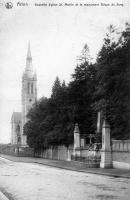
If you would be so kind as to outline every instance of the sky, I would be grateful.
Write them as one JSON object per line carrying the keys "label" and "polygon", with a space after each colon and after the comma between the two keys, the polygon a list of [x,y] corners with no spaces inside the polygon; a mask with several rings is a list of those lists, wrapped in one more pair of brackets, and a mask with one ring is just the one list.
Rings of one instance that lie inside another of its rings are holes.
{"label": "sky", "polygon": [[[84,44],[88,44],[91,56],[95,59],[102,45],[105,34],[109,25],[113,24],[119,27],[123,28],[125,22],[130,22],[130,15],[128,11],[130,10],[130,4],[129,0],[107,0],[103,1],[97,0],[55,0],[51,1],[47,0],[39,1],[41,0],[33,0],[19,1],[22,2],[27,2],[29,6],[17,6],[17,1],[12,0],[13,5],[13,9],[6,9],[5,4],[7,0],[0,0],[0,143],[6,143],[10,142],[11,136],[11,116],[14,111],[21,111],[21,97],[22,75],[25,68],[28,43],[30,40],[31,46],[31,51],[33,62],[33,66],[37,73],[37,79],[38,98],[43,96],[48,97],[50,96],[52,86],[57,75],[61,81],[65,80],[67,84],[71,79],[71,75],[74,71],[77,61],[77,57],[81,54]],[[100,2],[111,3],[123,3],[125,6],[101,6]],[[82,6],[65,6],[64,3],[71,3],[75,4],[76,3],[82,3]],[[84,6],[83,3],[99,3],[99,6]],[[47,6],[35,6],[34,3],[47,3]],[[58,6],[49,6],[48,3],[58,3]],[[59,2],[64,5],[59,6]]]}

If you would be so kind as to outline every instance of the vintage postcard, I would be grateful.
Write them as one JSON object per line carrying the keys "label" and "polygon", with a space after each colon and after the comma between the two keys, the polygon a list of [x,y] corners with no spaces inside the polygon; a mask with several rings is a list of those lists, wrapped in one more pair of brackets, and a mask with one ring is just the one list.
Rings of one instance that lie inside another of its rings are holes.
{"label": "vintage postcard", "polygon": [[[71,200],[87,200],[130,199],[130,108],[129,103],[130,99],[129,89],[130,81],[130,62],[129,58],[130,48],[130,0],[19,0],[0,0],[0,200],[6,199],[13,200],[60,200],[64,199]],[[120,180],[113,178],[119,176]]]}

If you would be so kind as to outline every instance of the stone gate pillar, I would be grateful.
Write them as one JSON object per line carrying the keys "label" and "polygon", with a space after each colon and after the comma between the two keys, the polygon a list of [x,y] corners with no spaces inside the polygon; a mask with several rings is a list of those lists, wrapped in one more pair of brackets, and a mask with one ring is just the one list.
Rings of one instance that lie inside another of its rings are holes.
{"label": "stone gate pillar", "polygon": [[102,145],[101,154],[101,158],[100,167],[103,168],[112,168],[112,154],[111,149],[110,134],[110,127],[108,123],[107,124],[106,120],[104,120],[102,128]]}
{"label": "stone gate pillar", "polygon": [[75,124],[74,133],[74,150],[73,154],[75,155],[77,155],[75,154],[80,155],[80,148],[81,144],[80,137],[80,133],[78,125],[78,123]]}

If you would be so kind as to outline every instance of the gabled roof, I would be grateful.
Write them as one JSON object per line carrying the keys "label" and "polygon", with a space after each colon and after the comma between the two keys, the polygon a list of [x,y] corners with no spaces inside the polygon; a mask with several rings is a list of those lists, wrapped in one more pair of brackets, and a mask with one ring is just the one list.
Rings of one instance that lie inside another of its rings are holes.
{"label": "gabled roof", "polygon": [[13,112],[11,120],[12,120],[12,122],[16,123],[20,123],[21,121],[21,112]]}

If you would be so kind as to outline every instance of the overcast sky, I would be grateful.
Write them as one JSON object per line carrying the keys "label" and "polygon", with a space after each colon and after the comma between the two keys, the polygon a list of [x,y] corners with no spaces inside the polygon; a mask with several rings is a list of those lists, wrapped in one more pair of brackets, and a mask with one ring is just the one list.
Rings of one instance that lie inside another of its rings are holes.
{"label": "overcast sky", "polygon": [[[37,72],[38,84],[37,82],[38,94],[38,98],[44,96],[49,97],[51,93],[51,88],[57,74],[61,80],[69,81],[76,65],[76,59],[80,54],[85,43],[87,43],[90,49],[90,54],[95,58],[102,44],[108,25],[113,24],[122,27],[125,22],[130,20],[130,13],[129,15],[130,5],[129,0],[115,0],[103,1],[108,2],[123,2],[125,6],[104,7],[106,6],[92,7],[86,7],[82,6],[72,7],[65,6],[49,7],[50,6],[42,7],[35,7],[33,2],[56,2],[55,0],[51,1],[47,0],[42,1],[36,0],[37,1],[30,0],[32,1],[27,0],[26,2],[31,2],[28,7],[17,7],[13,0],[14,6],[11,10],[5,8],[4,3],[5,1],[0,0],[0,142],[9,142],[11,135],[11,116],[13,111],[21,111],[21,78],[25,67],[28,41],[30,40],[34,68]],[[65,0],[69,3],[74,2],[97,3],[102,1],[99,0]],[[66,1],[59,0],[58,2],[64,2]]]}

